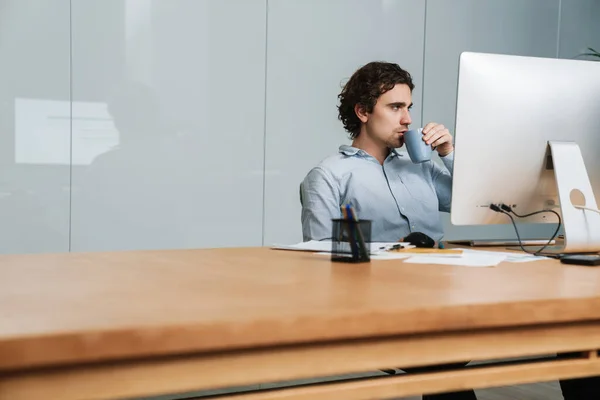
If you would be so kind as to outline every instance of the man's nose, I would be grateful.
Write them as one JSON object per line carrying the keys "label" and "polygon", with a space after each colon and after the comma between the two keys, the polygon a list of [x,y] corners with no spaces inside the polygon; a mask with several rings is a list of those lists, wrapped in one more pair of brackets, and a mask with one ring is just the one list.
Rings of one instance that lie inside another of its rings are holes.
{"label": "man's nose", "polygon": [[407,111],[403,113],[401,118],[400,123],[403,125],[410,125],[412,122],[410,111],[407,110]]}

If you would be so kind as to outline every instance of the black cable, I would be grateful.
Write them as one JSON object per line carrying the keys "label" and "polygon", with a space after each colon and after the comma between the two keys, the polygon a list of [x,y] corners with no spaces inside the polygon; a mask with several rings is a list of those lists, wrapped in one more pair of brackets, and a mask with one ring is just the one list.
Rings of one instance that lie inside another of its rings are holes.
{"label": "black cable", "polygon": [[[513,211],[511,207],[505,204],[495,205],[497,204],[490,204],[489,208],[496,212],[498,212],[507,215],[510,219],[515,231],[521,250],[529,254],[536,256],[541,256],[541,255],[554,258],[560,258],[560,255],[556,254],[542,254],[543,250],[547,248],[557,236],[562,225],[561,216],[556,211],[547,209],[533,212],[528,214],[520,215]],[[552,213],[557,216],[558,220],[557,228],[552,236],[542,248],[534,252],[529,251],[524,247],[514,219],[511,213],[519,218],[523,218],[543,213]]]}
{"label": "black cable", "polygon": [[[518,214],[509,206],[505,204],[501,204],[500,207],[504,210],[512,213],[516,216],[520,218],[524,218],[535,215],[543,213],[552,213],[557,216],[558,222],[557,227],[554,233],[547,243],[540,249],[534,255],[540,255],[543,250],[547,248],[557,236],[559,232],[562,225],[561,215],[554,210],[548,209],[542,210],[523,215]],[[556,259],[560,257],[560,255],[556,255]]]}
{"label": "black cable", "polygon": [[495,205],[491,204],[490,207],[493,211],[504,214],[509,217],[513,226],[514,227],[521,250],[528,254],[539,255],[535,253],[537,252],[532,252],[524,248],[519,232],[513,217],[511,214],[503,210],[499,207]]}

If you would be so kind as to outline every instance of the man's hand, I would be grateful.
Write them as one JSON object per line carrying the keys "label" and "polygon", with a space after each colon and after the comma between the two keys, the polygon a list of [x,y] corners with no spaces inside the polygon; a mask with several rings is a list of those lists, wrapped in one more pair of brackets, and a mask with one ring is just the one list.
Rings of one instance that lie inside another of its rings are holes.
{"label": "man's hand", "polygon": [[423,129],[423,138],[426,143],[433,146],[440,156],[445,156],[451,153],[454,149],[453,143],[453,139],[448,129],[446,129],[443,125],[435,123],[428,123]]}

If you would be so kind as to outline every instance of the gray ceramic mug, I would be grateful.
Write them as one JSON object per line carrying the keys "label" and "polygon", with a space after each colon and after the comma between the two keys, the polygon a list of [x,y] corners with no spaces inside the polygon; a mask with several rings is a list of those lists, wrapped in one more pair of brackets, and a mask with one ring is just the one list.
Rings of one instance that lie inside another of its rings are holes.
{"label": "gray ceramic mug", "polygon": [[423,139],[422,127],[416,130],[409,130],[404,133],[404,141],[410,158],[412,162],[416,164],[425,162],[431,160],[432,149],[431,145],[428,145]]}

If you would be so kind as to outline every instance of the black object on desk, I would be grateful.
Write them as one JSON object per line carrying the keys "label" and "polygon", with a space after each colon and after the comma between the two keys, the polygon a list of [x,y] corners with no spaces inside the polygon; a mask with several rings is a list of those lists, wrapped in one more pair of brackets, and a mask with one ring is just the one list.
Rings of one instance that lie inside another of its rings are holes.
{"label": "black object on desk", "polygon": [[370,261],[371,225],[371,220],[340,219],[332,219],[332,246],[331,261],[337,261],[355,263]]}
{"label": "black object on desk", "polygon": [[560,257],[561,263],[579,265],[592,266],[596,266],[600,265],[600,255],[596,254],[575,254],[571,255],[564,255]]}
{"label": "black object on desk", "polygon": [[408,235],[401,241],[407,242],[419,248],[434,248],[435,242],[432,238],[425,234],[421,232],[413,232]]}

